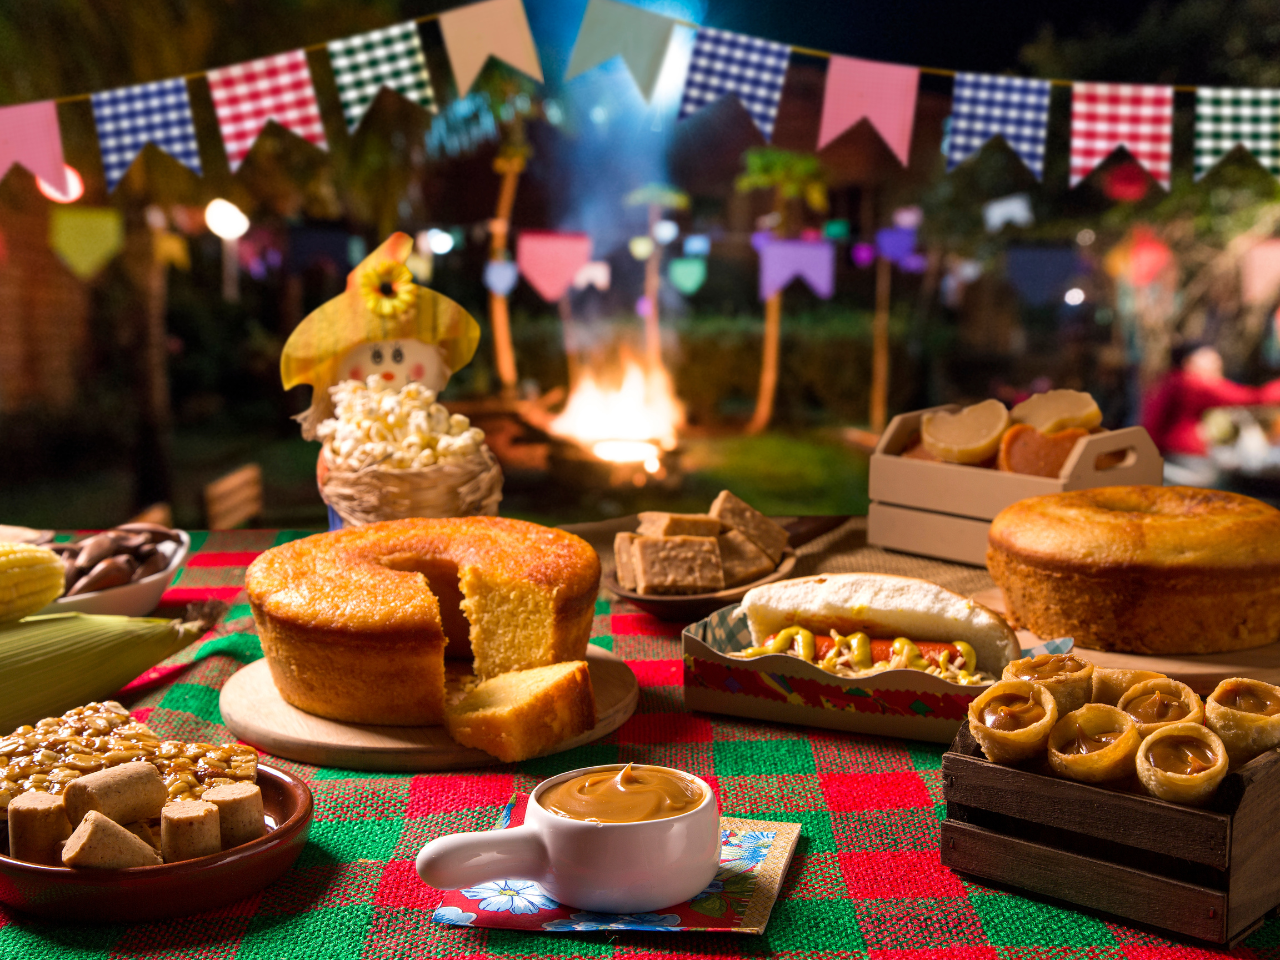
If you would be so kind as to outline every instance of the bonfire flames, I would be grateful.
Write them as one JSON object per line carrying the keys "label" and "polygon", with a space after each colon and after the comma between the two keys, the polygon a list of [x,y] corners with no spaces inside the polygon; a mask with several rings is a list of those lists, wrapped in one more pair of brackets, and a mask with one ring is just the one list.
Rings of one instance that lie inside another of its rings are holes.
{"label": "bonfire flames", "polygon": [[598,459],[619,464],[641,464],[648,474],[658,474],[662,469],[661,454],[676,447],[678,428],[684,424],[684,407],[675,396],[668,372],[660,367],[647,369],[631,359],[625,359],[621,378],[614,384],[586,370],[574,386],[563,412],[552,421],[549,432],[576,441],[589,449]]}

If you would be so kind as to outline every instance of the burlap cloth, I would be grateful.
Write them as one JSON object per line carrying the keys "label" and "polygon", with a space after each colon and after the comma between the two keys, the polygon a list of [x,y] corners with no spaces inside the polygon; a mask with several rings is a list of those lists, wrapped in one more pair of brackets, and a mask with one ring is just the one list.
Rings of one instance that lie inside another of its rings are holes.
{"label": "burlap cloth", "polygon": [[[797,551],[797,563],[794,576],[805,576],[820,573],[870,572],[915,577],[931,581],[966,596],[994,587],[994,583],[985,569],[894,552],[868,545],[866,541],[866,517],[854,517],[835,529],[800,547]],[[597,551],[607,574],[613,571],[613,541],[615,533],[635,530],[638,521],[635,516],[626,516],[615,520],[568,525],[563,528],[585,538]],[[793,518],[778,517],[778,522],[785,523]]]}

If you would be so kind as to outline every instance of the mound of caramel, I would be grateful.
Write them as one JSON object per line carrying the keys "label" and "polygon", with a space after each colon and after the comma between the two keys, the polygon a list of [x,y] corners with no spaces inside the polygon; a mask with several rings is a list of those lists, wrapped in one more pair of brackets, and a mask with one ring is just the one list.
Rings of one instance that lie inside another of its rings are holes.
{"label": "mound of caramel", "polygon": [[705,796],[703,788],[697,783],[676,771],[661,767],[627,765],[622,768],[590,772],[554,785],[539,796],[538,801],[543,808],[557,815],[571,819],[604,823],[629,823],[671,818],[693,810],[701,804]]}

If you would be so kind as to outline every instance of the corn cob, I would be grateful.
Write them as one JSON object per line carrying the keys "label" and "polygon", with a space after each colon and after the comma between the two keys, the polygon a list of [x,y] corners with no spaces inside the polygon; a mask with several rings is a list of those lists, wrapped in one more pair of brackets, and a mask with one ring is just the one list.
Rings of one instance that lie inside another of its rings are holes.
{"label": "corn cob", "polygon": [[61,595],[64,585],[65,575],[63,562],[55,553],[45,548],[29,544],[0,542],[0,623],[21,619],[40,610]]}
{"label": "corn cob", "polygon": [[37,718],[56,715],[73,706],[105,699],[150,667],[198,639],[226,608],[226,604],[208,605],[202,610],[189,612],[190,621],[93,615],[75,613],[34,616],[12,624],[0,625],[0,730],[8,730]]}

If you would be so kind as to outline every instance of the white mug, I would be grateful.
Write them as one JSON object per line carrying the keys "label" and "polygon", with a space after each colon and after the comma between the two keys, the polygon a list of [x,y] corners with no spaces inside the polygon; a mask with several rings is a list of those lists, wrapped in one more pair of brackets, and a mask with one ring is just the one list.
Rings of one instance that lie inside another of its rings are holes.
{"label": "white mug", "polygon": [[571,819],[550,812],[541,806],[538,798],[554,784],[585,774],[623,769],[626,764],[610,764],[570,771],[540,783],[530,797],[524,824],[515,828],[448,835],[429,842],[416,857],[416,870],[423,881],[437,889],[456,889],[494,880],[509,879],[533,880],[561,904],[592,912],[621,914],[644,913],[689,901],[709,885],[718,869],[721,847],[718,805],[711,789],[703,780],[677,770],[668,771],[696,782],[704,792],[700,805],[676,816],[663,819],[623,823],[604,823]]}

